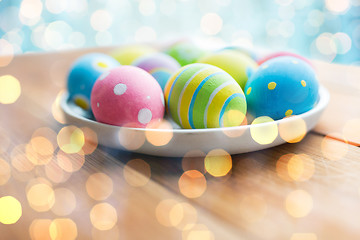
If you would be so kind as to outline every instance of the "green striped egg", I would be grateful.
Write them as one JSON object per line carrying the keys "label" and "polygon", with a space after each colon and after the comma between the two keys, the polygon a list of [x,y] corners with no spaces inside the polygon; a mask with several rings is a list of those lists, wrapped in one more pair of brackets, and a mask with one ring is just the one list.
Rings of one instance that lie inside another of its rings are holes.
{"label": "green striped egg", "polygon": [[175,122],[179,124],[181,127],[189,129],[228,127],[235,126],[239,126],[245,118],[247,106],[244,94],[238,83],[227,73],[219,68],[212,65],[200,63],[194,63],[180,68],[169,80],[164,90],[166,102],[168,110]]}

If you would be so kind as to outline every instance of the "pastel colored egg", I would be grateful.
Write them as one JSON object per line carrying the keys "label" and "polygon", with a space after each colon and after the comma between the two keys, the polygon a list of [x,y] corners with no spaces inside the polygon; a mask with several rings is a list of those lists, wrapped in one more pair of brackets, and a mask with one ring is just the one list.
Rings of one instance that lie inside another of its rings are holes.
{"label": "pastel colored egg", "polygon": [[190,42],[180,42],[175,44],[168,49],[166,51],[167,54],[171,56],[179,62],[181,66],[184,66],[189,64],[194,63],[200,58],[204,56],[206,53],[205,51],[194,44]]}
{"label": "pastel colored egg", "polygon": [[163,118],[165,106],[164,103],[164,96],[159,84],[157,82],[149,73],[139,68],[132,66],[120,66],[109,71],[100,76],[98,80],[95,84],[91,94],[91,104],[95,119],[99,122],[120,126],[139,127],[145,127],[151,121],[159,121]]}
{"label": "pastel colored egg", "polygon": [[95,82],[100,75],[109,70],[120,65],[116,60],[109,56],[104,54],[98,53],[91,53],[83,56],[77,59],[72,65],[68,74],[67,85],[70,100],[85,110],[90,110],[90,99],[91,91]]}
{"label": "pastel colored egg", "polygon": [[152,47],[145,45],[131,45],[127,46],[124,46],[117,49],[116,49],[109,54],[114,58],[122,65],[132,65],[135,60],[142,56],[156,52],[156,49]]}
{"label": "pastel colored egg", "polygon": [[248,56],[255,61],[258,61],[260,58],[259,53],[255,50],[239,46],[227,46],[227,47],[220,49],[219,52],[229,50],[237,51],[242,53]]}
{"label": "pastel colored egg", "polygon": [[235,79],[243,90],[248,79],[248,72],[254,71],[258,67],[257,63],[248,56],[238,51],[230,50],[224,50],[226,51],[216,52],[208,55],[198,60],[199,63],[205,63],[213,65],[218,67],[222,69],[231,75]]}
{"label": "pastel colored egg", "polygon": [[170,79],[165,88],[165,97],[168,109],[174,121],[184,128],[211,128],[237,126],[243,122],[246,114],[246,102],[244,94],[242,90],[235,80],[227,73],[219,68],[208,64],[195,63],[183,67],[176,72]]}
{"label": "pastel colored egg", "polygon": [[251,77],[246,84],[245,93],[248,105],[248,112],[254,116],[254,117],[265,116],[271,117],[272,119],[277,120],[291,115],[295,115],[303,113],[313,108],[318,99],[318,92],[319,86],[316,75],[313,68],[306,62],[298,58],[292,57],[278,57],[268,61],[261,65],[255,73]]}
{"label": "pastel colored egg", "polygon": [[148,72],[157,80],[163,90],[165,86],[171,75],[180,68],[180,65],[175,59],[168,55],[163,53],[153,53],[155,54],[151,54],[141,57],[134,62],[133,65],[138,67]]}
{"label": "pastel colored egg", "polygon": [[282,52],[276,52],[268,55],[262,58],[257,61],[258,65],[260,65],[269,60],[275,58],[283,56],[289,56],[293,57],[298,58],[306,62],[313,67],[312,63],[306,58],[300,55],[290,52],[280,51]]}

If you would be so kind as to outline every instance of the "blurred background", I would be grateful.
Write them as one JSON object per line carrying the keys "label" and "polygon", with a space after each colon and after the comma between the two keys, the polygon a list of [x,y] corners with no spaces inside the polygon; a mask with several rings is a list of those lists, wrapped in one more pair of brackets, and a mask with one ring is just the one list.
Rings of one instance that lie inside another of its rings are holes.
{"label": "blurred background", "polygon": [[193,38],[205,45],[214,45],[223,46],[236,44],[244,47],[257,49],[262,48],[273,50],[290,50],[314,59],[353,65],[360,65],[360,0],[201,0],[0,0],[0,55],[17,54],[32,52],[54,51],[77,48],[115,45],[138,42],[162,42],[169,41],[179,38]]}

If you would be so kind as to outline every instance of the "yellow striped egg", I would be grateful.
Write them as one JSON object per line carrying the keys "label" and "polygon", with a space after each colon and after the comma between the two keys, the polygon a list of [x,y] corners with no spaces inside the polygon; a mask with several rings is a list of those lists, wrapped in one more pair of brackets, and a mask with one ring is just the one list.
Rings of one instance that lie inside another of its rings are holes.
{"label": "yellow striped egg", "polygon": [[242,123],[245,117],[247,107],[244,94],[238,83],[227,73],[219,68],[212,65],[200,63],[194,63],[183,67],[176,72],[169,80],[165,88],[165,97],[168,110],[175,122],[184,128],[212,128],[238,126]]}

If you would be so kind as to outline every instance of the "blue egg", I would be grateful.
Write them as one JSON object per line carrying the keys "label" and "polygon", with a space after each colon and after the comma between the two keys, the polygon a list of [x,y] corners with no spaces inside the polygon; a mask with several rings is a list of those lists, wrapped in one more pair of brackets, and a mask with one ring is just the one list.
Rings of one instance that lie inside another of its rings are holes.
{"label": "blue egg", "polygon": [[151,75],[155,78],[161,87],[162,90],[164,91],[165,86],[168,81],[172,75],[172,72],[170,70],[162,68],[158,68],[151,71]]}
{"label": "blue egg", "polygon": [[115,59],[107,55],[99,53],[91,53],[83,56],[77,59],[73,64],[70,69],[68,76],[68,80],[67,84],[69,95],[69,99],[79,106],[85,110],[90,110],[90,99],[91,91],[96,80],[105,72],[111,69],[121,65]]}
{"label": "blue egg", "polygon": [[306,62],[298,58],[285,56],[274,58],[262,64],[257,71],[252,74],[245,87],[245,94],[248,106],[248,112],[255,117],[264,116],[268,116],[275,120],[281,119],[288,116],[301,114],[312,109],[317,102],[318,96],[319,84],[314,69]]}

